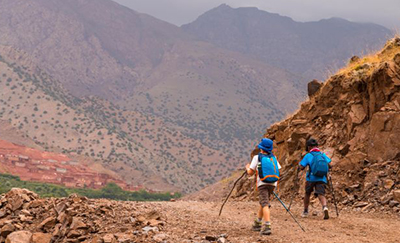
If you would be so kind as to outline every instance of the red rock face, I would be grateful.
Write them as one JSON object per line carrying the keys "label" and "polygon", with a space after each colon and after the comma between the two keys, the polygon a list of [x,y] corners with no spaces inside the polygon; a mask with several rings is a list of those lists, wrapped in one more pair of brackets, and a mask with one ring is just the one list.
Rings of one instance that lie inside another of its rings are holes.
{"label": "red rock face", "polygon": [[47,152],[18,145],[2,140],[0,140],[0,164],[1,162],[0,172],[19,176],[23,180],[44,182],[63,185],[69,187],[87,187],[97,189],[102,187],[111,182],[115,183],[127,190],[139,190],[143,187],[135,187],[127,185],[126,183],[105,173],[98,173],[92,170],[78,161],[72,160],[67,155]]}
{"label": "red rock face", "polygon": [[[299,192],[303,193],[303,184],[305,175],[300,175],[301,183],[295,184],[297,166],[305,152],[305,141],[311,137],[318,139],[321,148],[332,160],[333,168],[332,175],[338,199],[344,207],[351,206],[366,211],[386,209],[400,212],[399,203],[394,200],[394,191],[400,189],[400,89],[400,64],[397,60],[400,55],[400,38],[389,41],[383,51],[376,55],[382,61],[350,67],[327,80],[317,94],[301,105],[301,109],[289,118],[270,127],[264,136],[273,139],[275,143],[274,151],[283,167],[284,178],[280,184],[281,194],[288,195]],[[237,195],[245,198],[249,198],[247,191],[255,184],[250,180],[245,180],[239,187]],[[253,154],[257,153],[256,149]]]}

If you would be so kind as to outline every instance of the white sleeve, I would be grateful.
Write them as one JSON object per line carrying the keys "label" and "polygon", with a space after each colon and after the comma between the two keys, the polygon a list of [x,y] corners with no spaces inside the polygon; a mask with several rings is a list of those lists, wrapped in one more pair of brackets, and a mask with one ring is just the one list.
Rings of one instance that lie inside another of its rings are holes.
{"label": "white sleeve", "polygon": [[279,162],[280,161],[277,161],[278,169],[281,169],[282,168]]}
{"label": "white sleeve", "polygon": [[255,171],[257,170],[258,159],[258,155],[255,155],[252,160],[251,164],[250,165],[250,170],[251,168],[254,172]]}

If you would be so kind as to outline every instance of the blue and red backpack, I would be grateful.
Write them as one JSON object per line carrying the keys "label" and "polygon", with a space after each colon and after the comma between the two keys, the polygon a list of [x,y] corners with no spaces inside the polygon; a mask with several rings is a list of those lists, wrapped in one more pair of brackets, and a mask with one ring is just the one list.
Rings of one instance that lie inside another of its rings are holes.
{"label": "blue and red backpack", "polygon": [[258,175],[261,181],[267,183],[273,183],[278,181],[280,177],[278,176],[280,176],[277,159],[276,158],[272,153],[267,154],[259,153],[258,158],[259,163],[258,164]]}

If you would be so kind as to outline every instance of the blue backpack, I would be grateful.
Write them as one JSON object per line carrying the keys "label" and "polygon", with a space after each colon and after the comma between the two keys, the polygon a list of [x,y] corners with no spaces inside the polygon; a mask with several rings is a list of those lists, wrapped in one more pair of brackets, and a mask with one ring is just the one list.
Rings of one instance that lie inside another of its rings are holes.
{"label": "blue backpack", "polygon": [[278,163],[275,156],[272,154],[265,154],[259,153],[258,157],[258,161],[260,162],[258,165],[258,173],[261,181],[267,183],[273,183],[278,181],[279,179],[280,174],[279,172]]}
{"label": "blue backpack", "polygon": [[311,174],[316,177],[322,177],[327,176],[327,175],[329,171],[329,167],[328,162],[323,155],[323,153],[319,152],[314,152],[312,153],[313,157],[312,164],[310,170],[311,168]]}

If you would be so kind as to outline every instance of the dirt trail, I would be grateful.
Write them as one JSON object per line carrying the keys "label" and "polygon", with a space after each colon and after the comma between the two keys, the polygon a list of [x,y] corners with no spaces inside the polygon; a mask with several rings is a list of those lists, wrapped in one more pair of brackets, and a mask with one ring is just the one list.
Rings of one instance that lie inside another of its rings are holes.
{"label": "dirt trail", "polygon": [[206,236],[218,236],[222,234],[228,234],[228,242],[240,243],[263,242],[316,242],[320,243],[329,242],[400,242],[400,219],[399,215],[377,214],[367,214],[356,212],[341,212],[340,218],[336,218],[333,208],[331,208],[331,219],[324,221],[320,211],[318,216],[310,216],[306,219],[300,218],[301,208],[298,202],[292,209],[295,216],[306,230],[304,234],[290,216],[277,201],[272,201],[272,224],[273,234],[270,236],[259,236],[257,232],[253,232],[249,230],[255,217],[255,212],[258,206],[256,202],[231,202],[226,205],[220,219],[217,215],[220,207],[220,203],[204,202],[193,202],[179,201],[181,202],[163,203],[160,205],[167,217],[168,222],[165,231],[169,237],[167,238],[172,242],[209,242],[204,240]]}

